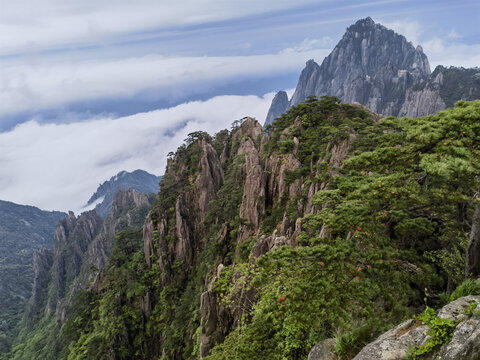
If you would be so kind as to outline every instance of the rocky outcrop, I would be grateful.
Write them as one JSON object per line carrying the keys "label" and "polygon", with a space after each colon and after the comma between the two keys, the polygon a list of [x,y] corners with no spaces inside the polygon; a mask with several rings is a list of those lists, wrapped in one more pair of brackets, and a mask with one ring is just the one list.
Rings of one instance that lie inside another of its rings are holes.
{"label": "rocky outcrop", "polygon": [[237,152],[237,156],[245,156],[244,170],[245,178],[244,188],[240,210],[240,217],[246,219],[248,224],[241,232],[242,239],[246,238],[253,232],[247,230],[249,228],[256,232],[259,228],[260,215],[264,214],[265,210],[265,202],[259,200],[265,197],[265,186],[266,178],[262,166],[261,158],[257,140],[261,135],[263,136],[261,125],[255,119],[248,118],[237,131],[236,135],[237,139],[241,133],[242,138],[237,140],[241,143]]}
{"label": "rocky outcrop", "polygon": [[163,178],[151,174],[143,170],[139,169],[131,172],[122,171],[100,185],[95,192],[90,198],[84,208],[90,208],[94,205],[96,211],[102,218],[106,218],[112,209],[113,202],[118,191],[123,190],[133,189],[145,194],[154,193],[158,193],[159,187],[159,181]]}
{"label": "rocky outcrop", "polygon": [[403,36],[399,35],[379,24],[374,23],[370,17],[358,21],[353,25],[349,27],[343,37],[327,58],[318,66],[311,59],[307,64],[301,76],[295,92],[290,102],[291,106],[306,100],[307,96],[314,95],[318,98],[323,95],[335,96],[348,103],[358,102],[370,108],[375,112],[387,115],[397,115],[405,97],[406,90],[419,82],[430,74],[429,62],[421,47],[414,48]]}
{"label": "rocky outcrop", "polygon": [[296,105],[306,100],[308,96],[315,95],[318,84],[322,79],[320,66],[312,59],[311,59],[306,62],[306,66],[302,71],[298,82],[297,87],[290,101],[289,106]]}
{"label": "rocky outcrop", "polygon": [[[467,310],[472,302],[480,306],[480,296],[467,296],[458,299],[439,310],[437,316],[443,319],[449,318],[453,321],[458,323],[452,337],[451,341],[442,345],[435,354],[431,354],[431,358],[440,358],[444,360],[455,360],[459,359],[470,360],[480,359],[480,320],[474,315],[468,313]],[[414,320],[407,320],[393,329],[387,332],[365,347],[355,356],[354,360],[400,360],[405,357],[410,346],[416,347],[425,343],[429,337],[428,333],[430,329],[420,321]]]}
{"label": "rocky outcrop", "polygon": [[28,311],[30,315],[37,312],[41,304],[43,292],[46,287],[46,283],[48,279],[48,275],[53,263],[53,251],[46,249],[40,249],[34,253],[33,258],[34,280],[32,290],[32,294],[30,298],[28,307]]}
{"label": "rocky outcrop", "polygon": [[335,347],[336,339],[327,339],[314,346],[309,353],[308,360],[335,360],[338,358],[335,354]]}
{"label": "rocky outcrop", "polygon": [[433,79],[430,81],[425,81],[421,84],[413,88],[407,90],[404,103],[403,103],[398,116],[418,117],[430,114],[434,114],[439,111],[446,109],[446,105],[440,95],[440,89],[443,83],[443,76],[442,72],[437,74],[432,74]]}
{"label": "rocky outcrop", "polygon": [[108,258],[112,251],[115,237],[118,232],[129,229],[141,227],[150,208],[152,199],[147,195],[135,190],[130,189],[128,190],[121,190],[116,193],[112,205],[112,209],[110,213],[104,221],[99,232],[89,244],[86,250],[81,257],[81,266],[79,271],[69,285],[69,292],[58,303],[56,309],[57,322],[61,324],[65,322],[72,306],[74,296],[78,290],[88,288],[96,279],[107,264]]}
{"label": "rocky outcrop", "polygon": [[73,212],[69,212],[68,216],[58,223],[54,239],[54,258],[51,273],[51,277],[53,284],[50,289],[46,310],[47,313],[54,312],[59,301],[65,296],[68,286],[79,273],[81,268],[83,255],[101,228],[102,218],[93,210],[82,213],[77,219]]}
{"label": "rocky outcrop", "polygon": [[219,301],[216,295],[212,290],[213,285],[220,276],[223,268],[222,263],[217,267],[217,271],[216,275],[209,284],[206,291],[201,295],[200,309],[201,323],[200,352],[201,357],[207,356],[214,345],[222,341],[229,332],[231,330],[234,320],[229,308]]}
{"label": "rocky outcrop", "polygon": [[470,69],[452,67],[446,68],[442,66],[437,66],[431,76],[407,91],[405,101],[398,115],[413,117],[429,115],[453,106],[457,101],[462,100],[470,101],[480,98],[480,69],[476,68]]}
{"label": "rocky outcrop", "polygon": [[224,177],[222,166],[217,153],[207,138],[199,138],[190,144],[199,150],[199,164],[189,164],[197,170],[194,179],[191,174],[185,184],[185,173],[187,169],[187,160],[179,156],[169,160],[165,175],[166,179],[172,181],[172,188],[179,192],[170,209],[164,209],[159,213],[151,211],[145,222],[143,230],[146,263],[151,264],[152,258],[156,258],[161,270],[162,284],[167,285],[174,275],[172,267],[175,262],[180,264],[184,272],[180,275],[184,277],[187,271],[194,262],[196,257],[204,248],[206,243],[201,237],[202,232],[201,224],[208,211],[210,201],[215,199]]}
{"label": "rocky outcrop", "polygon": [[34,254],[34,266],[35,276],[34,285],[27,312],[27,316],[43,313],[48,316],[55,315],[58,326],[65,322],[71,309],[74,296],[78,290],[88,288],[101,273],[107,263],[108,258],[111,253],[115,236],[119,231],[142,226],[151,205],[152,197],[132,189],[122,190],[116,193],[109,216],[104,220],[93,210],[83,213],[77,217],[71,212],[57,224],[54,239],[54,248],[53,252],[44,249]]}
{"label": "rocky outcrop", "polygon": [[202,157],[200,161],[200,171],[195,181],[195,185],[197,192],[196,200],[197,202],[197,207],[200,212],[200,219],[203,220],[208,210],[208,203],[216,197],[216,193],[220,187],[223,181],[223,171],[219,161],[218,156],[214,148],[204,140],[201,141],[202,153]]}
{"label": "rocky outcrop", "polygon": [[[312,203],[314,193],[325,186],[320,180],[327,182],[329,177],[337,174],[349,152],[355,136],[353,129],[348,130],[342,137],[321,141],[322,151],[312,150],[309,172],[308,161],[303,163],[306,149],[300,142],[306,128],[299,116],[279,133],[266,134],[255,119],[247,117],[233,123],[232,131],[222,131],[212,138],[201,132],[190,134],[185,144],[169,159],[159,195],[148,216],[143,227],[145,259],[149,267],[157,263],[159,267],[159,282],[162,287],[173,287],[181,294],[186,291],[183,287],[203,263],[199,264],[206,255],[212,267],[220,264],[215,273],[212,268],[201,273],[205,280],[205,287],[200,295],[200,353],[203,358],[234,329],[249,317],[257,296],[247,275],[235,267],[240,263],[254,262],[256,258],[282,246],[296,246],[298,237],[302,229],[300,218],[307,213],[314,213],[317,209]],[[222,263],[230,269],[228,281],[232,284],[228,293],[224,295],[217,285],[223,288]],[[377,115],[365,110],[358,104],[347,109],[368,121],[368,116],[377,119]],[[291,151],[284,151],[276,147],[277,140],[292,147]],[[153,303],[141,305],[146,309],[155,308]],[[344,106],[334,102],[332,108]],[[155,300],[154,294],[148,298]],[[276,137],[273,142],[270,136]]]}
{"label": "rocky outcrop", "polygon": [[287,93],[284,91],[279,91],[274,97],[273,99],[266,118],[265,125],[265,126],[273,122],[273,120],[282,115],[289,107],[289,101]]}
{"label": "rocky outcrop", "polygon": [[[346,103],[359,103],[382,115],[417,117],[433,114],[452,106],[459,100],[474,100],[480,98],[480,72],[478,68],[469,69],[439,66],[431,74],[428,60],[421,46],[415,47],[402,36],[376,23],[370,17],[358,21],[347,29],[345,34],[327,58],[319,65],[313,60],[309,60],[301,74],[295,91],[285,111],[290,107],[306,100],[308,96],[314,96],[318,98],[323,95],[336,96]],[[269,114],[280,110],[280,106],[273,101]],[[265,124],[272,122],[269,117]],[[285,96],[277,94],[279,98]]]}
{"label": "rocky outcrop", "polygon": [[476,197],[477,204],[475,206],[474,213],[472,217],[472,223],[471,227],[469,243],[467,248],[466,259],[466,270],[465,268],[466,277],[475,276],[480,276],[480,203],[480,198]]}

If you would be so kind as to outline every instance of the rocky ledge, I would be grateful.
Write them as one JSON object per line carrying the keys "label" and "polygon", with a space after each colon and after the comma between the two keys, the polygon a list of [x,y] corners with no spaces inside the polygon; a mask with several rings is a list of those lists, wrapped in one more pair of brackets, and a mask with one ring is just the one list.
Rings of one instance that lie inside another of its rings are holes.
{"label": "rocky ledge", "polygon": [[[437,316],[441,319],[451,319],[456,325],[452,338],[449,342],[443,344],[428,355],[425,359],[461,360],[480,360],[480,310],[480,296],[469,295],[458,299],[446,305],[437,312]],[[355,356],[353,360],[401,360],[406,358],[410,350],[426,344],[431,337],[430,328],[419,320],[411,319],[400,324],[396,327],[383,334],[374,341],[367,345]],[[312,348],[307,360],[332,360],[336,358],[334,352],[333,339],[328,339]]]}

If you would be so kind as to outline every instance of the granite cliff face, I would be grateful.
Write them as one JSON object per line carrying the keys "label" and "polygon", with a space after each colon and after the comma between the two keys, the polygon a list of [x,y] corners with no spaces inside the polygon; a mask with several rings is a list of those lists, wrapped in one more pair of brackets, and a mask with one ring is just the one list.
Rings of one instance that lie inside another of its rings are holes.
{"label": "granite cliff face", "polygon": [[50,272],[50,276],[52,280],[52,285],[49,289],[45,311],[46,314],[51,314],[56,312],[57,306],[66,294],[70,285],[81,269],[83,255],[97,234],[101,227],[102,220],[94,210],[82,213],[80,216],[76,217],[73,212],[69,212],[68,216],[58,223],[54,239],[53,262]]}
{"label": "granite cliff face", "polygon": [[343,37],[327,58],[319,66],[310,60],[302,73],[296,90],[289,105],[295,105],[306,100],[307,96],[314,95],[318,98],[324,95],[335,96],[348,103],[358,102],[368,107],[374,112],[386,115],[393,115],[398,113],[404,100],[406,90],[419,82],[430,74],[430,69],[428,60],[420,46],[416,48],[403,37],[379,24],[374,23],[371,18],[366,18],[349,27]]}
{"label": "granite cliff face", "polygon": [[419,84],[407,90],[404,102],[398,116],[418,117],[436,113],[441,110],[454,106],[455,102],[461,100],[471,101],[476,99],[480,99],[480,69],[476,68],[468,69],[462,68],[437,66],[433,73]]}
{"label": "granite cliff face", "polygon": [[268,124],[281,115],[289,108],[289,101],[287,93],[284,91],[279,91],[275,96],[273,100],[267,115],[266,119],[265,124]]}
{"label": "granite cliff face", "polygon": [[58,325],[64,324],[72,305],[73,298],[78,290],[88,288],[95,280],[105,266],[112,249],[115,236],[119,231],[141,226],[150,207],[152,199],[136,190],[120,190],[115,196],[112,206],[112,210],[104,221],[95,210],[85,212],[77,217],[71,212],[57,224],[54,239],[54,251],[43,249],[34,253],[34,265],[35,275],[33,288],[26,314],[27,318],[31,317],[54,316]]}
{"label": "granite cliff face", "polygon": [[[350,27],[328,57],[319,66],[314,60],[309,60],[301,74],[295,91],[287,106],[283,107],[283,113],[290,107],[306,100],[308,96],[320,97],[324,95],[335,96],[347,103],[357,102],[382,115],[418,117],[433,114],[452,106],[457,100],[472,100],[480,98],[479,85],[480,69],[446,68],[440,66],[431,74],[428,60],[421,46],[414,47],[406,38],[376,23],[370,17],[358,21]],[[265,124],[270,124],[280,111],[285,102],[283,93],[281,102],[275,97]]]}
{"label": "granite cliff face", "polygon": [[[40,259],[38,264],[32,267],[32,256],[36,250],[52,248],[56,223],[67,214],[53,211],[44,211],[32,206],[20,205],[5,201],[0,201],[0,323],[5,325],[0,330],[0,354],[9,350],[10,339],[16,324],[20,320],[22,311],[28,301],[29,296],[38,284],[34,280],[37,276],[37,271],[41,272]],[[42,254],[46,254],[48,250],[42,250]]]}
{"label": "granite cliff face", "polygon": [[[313,194],[326,186],[327,179],[338,172],[349,152],[355,133],[353,132],[340,141],[325,142],[325,154],[311,160],[307,170],[302,163],[304,149],[300,149],[298,134],[305,130],[300,117],[273,139],[262,131],[262,127],[254,118],[247,118],[230,133],[219,133],[213,140],[205,136],[185,148],[180,148],[176,155],[169,160],[157,203],[153,205],[144,227],[145,261],[151,266],[158,263],[161,283],[164,288],[186,283],[188,275],[213,248],[208,248],[214,238],[218,264],[215,272],[201,273],[205,278],[200,299],[200,355],[204,357],[233,330],[250,310],[255,301],[255,292],[245,286],[245,278],[237,273],[232,280],[238,285],[228,305],[219,296],[217,284],[225,267],[236,263],[236,258],[243,257],[248,262],[284,245],[296,246],[302,225],[296,219],[319,210],[313,203]],[[352,112],[369,119],[378,119],[377,115],[358,105],[350,107]],[[291,142],[291,151],[284,153],[270,150],[272,143]],[[324,182],[307,181],[324,173]],[[197,159],[198,163],[192,163],[191,159]],[[180,293],[186,290],[180,285]],[[292,174],[301,174],[292,179]],[[148,308],[156,307],[153,302]],[[208,222],[211,227],[203,227]],[[254,238],[259,240],[251,243]]]}
{"label": "granite cliff face", "polygon": [[[478,210],[472,222],[471,196],[477,196],[478,118],[480,102],[459,104],[455,109],[420,119],[391,119],[379,121],[380,116],[359,104],[343,104],[334,96],[299,104],[274,122],[266,134],[257,120],[247,117],[213,136],[201,131],[191,133],[175,153],[170,153],[160,190],[151,205],[142,195],[132,191],[119,192],[106,221],[88,213],[77,218],[71,214],[59,225],[56,240],[62,250],[36,255],[36,284],[32,304],[38,304],[33,312],[49,325],[49,341],[44,339],[45,329],[40,326],[15,345],[17,353],[40,354],[45,358],[209,359],[242,358],[305,358],[317,341],[328,339],[316,346],[312,356],[331,349],[338,333],[346,343],[340,356],[352,356],[386,329],[384,324],[397,323],[424,306],[423,298],[434,301],[425,288],[438,294],[457,272],[462,258],[450,257],[457,271],[442,278],[435,266],[423,260],[422,254],[440,248],[439,240],[454,234],[440,255],[460,254],[457,234],[464,236],[470,223],[473,245],[478,244]],[[464,153],[464,174],[446,179],[434,171],[446,150]],[[454,132],[461,146],[437,139]],[[457,203],[444,203],[444,194],[454,194]],[[78,227],[84,238],[78,242],[73,235]],[[143,224],[143,228],[117,232]],[[476,274],[476,257],[470,271]],[[344,348],[355,342],[354,350]]]}

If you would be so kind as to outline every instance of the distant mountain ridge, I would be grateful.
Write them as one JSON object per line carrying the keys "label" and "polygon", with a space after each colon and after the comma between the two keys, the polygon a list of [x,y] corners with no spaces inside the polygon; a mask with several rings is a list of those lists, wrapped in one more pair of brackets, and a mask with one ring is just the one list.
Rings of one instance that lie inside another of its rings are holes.
{"label": "distant mountain ridge", "polygon": [[32,206],[21,205],[6,201],[0,201],[0,319],[0,323],[4,329],[0,330],[0,354],[8,349],[8,339],[11,335],[11,331],[19,319],[23,308],[31,293],[34,274],[32,263],[32,257],[35,251],[44,248],[52,248],[56,223],[67,214],[56,211],[44,211]]}
{"label": "distant mountain ridge", "polygon": [[95,204],[95,209],[102,218],[106,218],[112,208],[112,204],[116,193],[120,190],[134,189],[146,194],[153,193],[157,193],[159,189],[159,181],[163,178],[160,176],[156,176],[145,171],[139,169],[132,172],[122,171],[100,185],[99,186],[96,191],[87,202],[86,208]]}
{"label": "distant mountain ridge", "polygon": [[289,102],[285,101],[285,94],[277,94],[273,100],[265,122],[266,126],[291,107],[304,101],[310,96],[320,97],[324,95],[336,96],[346,103],[357,102],[382,115],[387,115],[417,117],[432,114],[451,106],[458,100],[472,100],[480,98],[480,69],[448,68],[438,66],[432,74],[428,60],[421,46],[414,47],[404,36],[400,35],[367,17],[350,26],[337,45],[319,66],[313,59],[308,61],[300,76],[295,92]]}

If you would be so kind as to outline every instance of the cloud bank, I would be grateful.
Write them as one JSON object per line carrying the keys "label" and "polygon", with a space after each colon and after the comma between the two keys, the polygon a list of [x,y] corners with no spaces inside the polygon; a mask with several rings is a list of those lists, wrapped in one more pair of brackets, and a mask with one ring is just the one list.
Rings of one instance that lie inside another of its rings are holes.
{"label": "cloud bank", "polygon": [[45,0],[38,4],[29,0],[1,1],[0,30],[0,55],[14,54],[28,52],[32,53],[65,46],[71,47],[86,46],[96,43],[113,43],[128,34],[138,39],[144,33],[166,29],[172,31],[179,27],[191,26],[212,22],[218,22],[287,9],[315,2],[314,0],[298,0],[294,2],[283,0],[272,1],[266,0],[244,1],[190,0],[175,1],[161,0],[118,0],[113,2],[105,0],[85,0],[78,2],[58,0]]}
{"label": "cloud bank", "polygon": [[163,174],[166,163],[166,155],[182,144],[188,133],[199,130],[206,131],[212,134],[230,126],[232,122],[245,116],[253,116],[263,122],[274,94],[267,94],[263,97],[251,96],[219,96],[206,101],[189,102],[172,108],[137,114],[115,119],[107,118],[68,124],[42,124],[32,121],[20,125],[11,131],[0,133],[0,198],[18,203],[27,204],[50,210],[78,210],[83,206],[99,184],[122,170],[132,171],[139,168],[158,175]]}
{"label": "cloud bank", "polygon": [[19,65],[13,63],[2,68],[2,80],[0,84],[0,96],[3,100],[0,106],[0,116],[23,111],[29,111],[58,106],[68,103],[106,98],[130,98],[142,90],[154,88],[157,96],[170,99],[201,91],[210,87],[231,82],[237,79],[257,79],[294,71],[300,71],[307,59],[313,57],[321,59],[328,54],[329,50],[321,49],[310,49],[300,54],[294,50],[276,54],[241,56],[211,57],[166,57],[155,54],[124,59],[104,60],[93,60],[74,62],[67,61],[53,64],[48,62],[30,64],[26,63]]}

